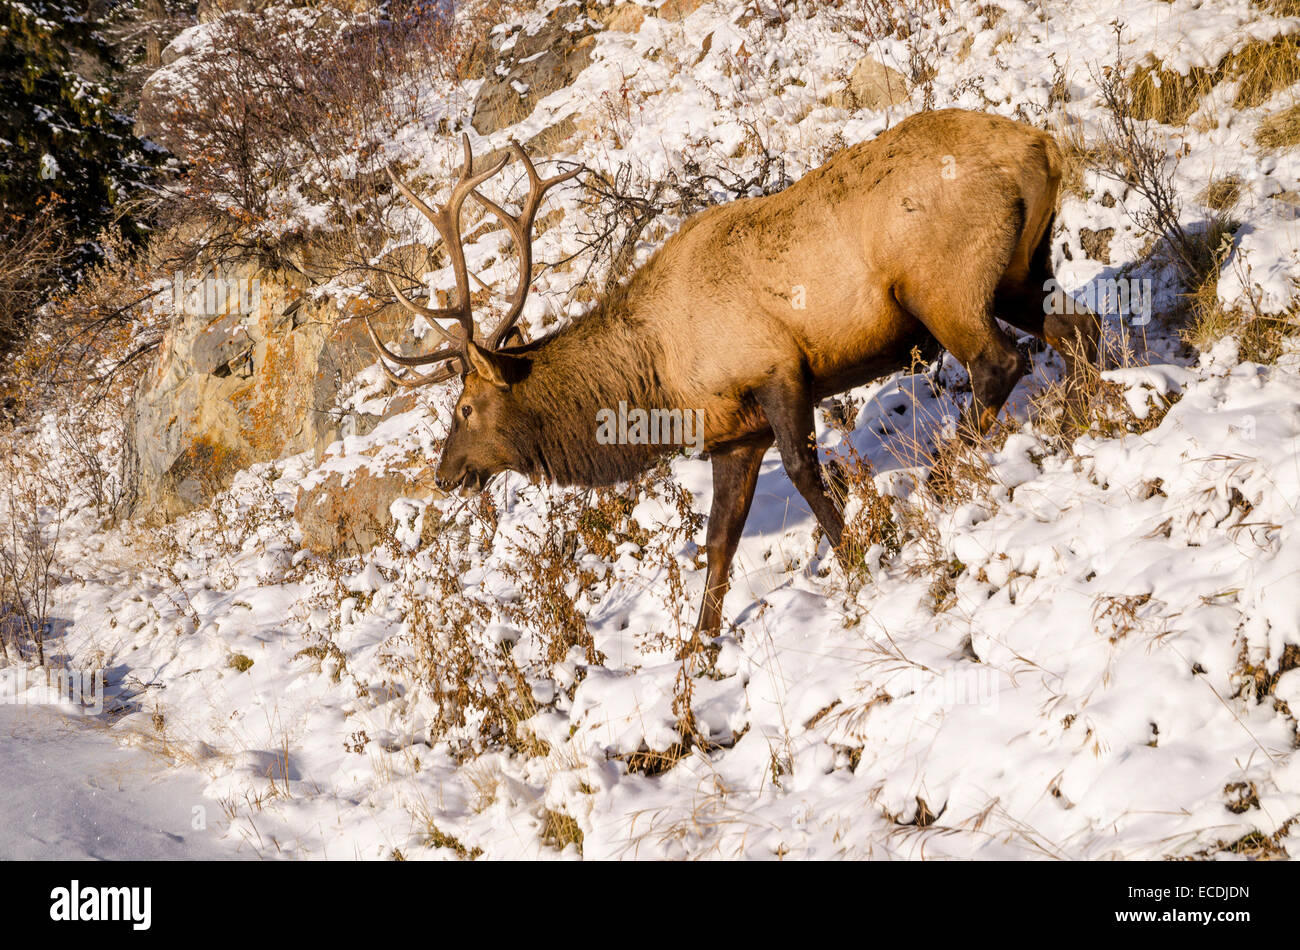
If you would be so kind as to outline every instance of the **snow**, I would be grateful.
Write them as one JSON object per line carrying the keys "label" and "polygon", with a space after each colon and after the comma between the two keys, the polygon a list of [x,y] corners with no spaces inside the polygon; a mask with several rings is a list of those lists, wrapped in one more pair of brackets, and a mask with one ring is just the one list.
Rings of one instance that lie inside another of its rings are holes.
{"label": "snow", "polygon": [[136,860],[225,859],[252,856],[251,849],[240,852],[219,831],[219,809],[203,795],[203,774],[169,769],[144,750],[123,748],[112,735],[86,718],[61,714],[58,710],[36,705],[0,705],[0,787],[6,792],[0,831],[0,860]]}
{"label": "snow", "polygon": [[[1193,359],[1166,322],[1178,289],[1156,265],[1103,265],[1084,256],[1078,230],[1113,227],[1112,261],[1137,261],[1146,240],[1124,212],[1124,187],[1088,174],[1089,198],[1066,198],[1054,247],[1058,279],[1073,294],[1100,277],[1152,279],[1154,321],[1128,328],[1142,360],[1104,374],[1120,391],[1136,431],[1053,442],[1029,422],[1028,399],[1062,374],[1058,356],[1040,352],[1003,415],[1012,434],[984,457],[987,487],[942,508],[914,488],[924,474],[904,444],[949,434],[961,400],[960,367],[883,379],[850,393],[859,409],[849,438],[818,421],[823,453],[860,452],[896,515],[927,527],[895,554],[873,547],[862,576],[843,575],[772,450],[734,564],[717,656],[688,668],[675,654],[702,592],[701,528],[683,522],[677,491],[702,513],[712,498],[708,462],[678,457],[666,476],[639,489],[626,531],[609,552],[560,545],[584,499],[507,475],[491,484],[492,514],[456,498],[394,502],[393,537],[365,556],[333,560],[305,553],[290,514],[301,486],[436,457],[454,387],[422,391],[420,405],[332,445],[319,461],[305,454],[251,467],[211,505],[156,533],[137,526],[69,530],[61,555],[79,579],[58,590],[59,651],[110,669],[110,689],[132,677],[156,687],[171,746],[195,763],[184,775],[126,785],[101,817],[83,819],[78,772],[104,779],[112,736],[37,722],[0,748],[4,787],[43,789],[60,810],[3,847],[34,854],[47,837],[88,854],[197,853],[228,846],[186,831],[192,803],[229,817],[242,853],[294,857],[457,858],[449,837],[487,858],[576,857],[543,836],[547,812],[572,816],[587,858],[1156,858],[1210,855],[1254,830],[1272,836],[1300,813],[1296,670],[1281,673],[1271,696],[1257,697],[1251,670],[1274,674],[1288,645],[1300,645],[1300,357],[1292,343],[1274,366],[1239,362],[1231,340]],[[865,50],[811,7],[788,8],[786,23],[741,22],[751,5],[709,3],[676,24],[649,17],[637,34],[598,33],[593,65],[514,127],[472,141],[478,154],[534,135],[566,116],[601,117],[589,136],[552,157],[613,171],[625,160],[647,182],[693,159],[750,175],[754,158],[739,153],[753,122],[795,179],[842,145],[868,139],[921,105],[854,113],[825,104]],[[943,23],[920,24],[915,41],[938,49],[935,104],[983,108],[1042,124],[1095,131],[1101,119],[1094,71],[1114,57],[1113,19],[1125,20],[1124,56],[1185,71],[1238,47],[1241,38],[1297,29],[1242,0],[1012,3],[991,31],[965,2]],[[1300,176],[1289,153],[1263,166],[1251,133],[1267,110],[1253,109],[1211,128],[1164,130],[1187,152],[1175,178],[1190,217],[1209,174],[1242,174],[1241,227],[1217,288],[1222,301],[1284,311],[1300,276],[1294,213],[1273,196]],[[438,116],[387,141],[384,153],[435,183],[448,181],[460,156],[452,137],[431,135],[436,118],[465,116],[475,85],[442,91]],[[591,642],[562,644],[535,610],[536,557],[569,559],[564,593]],[[485,690],[517,690],[516,719],[494,733],[484,708],[448,695],[440,678],[462,662]],[[536,242],[539,261],[576,253],[589,214],[572,188],[549,199],[566,214]],[[575,313],[581,267],[542,270],[525,321]],[[345,387],[347,405],[377,407],[389,396],[375,367]],[[887,36],[866,51],[903,71],[915,46]],[[1073,99],[1060,114],[1047,110],[1053,62],[1061,64]],[[681,750],[683,681],[702,746]],[[1253,783],[1259,806],[1229,811],[1225,788]],[[641,260],[681,221],[667,218],[642,235]],[[113,733],[147,734],[151,710],[130,712]],[[466,249],[473,263],[501,257],[496,234]],[[164,829],[130,844],[145,810]],[[67,764],[42,765],[44,747],[67,748]],[[179,54],[203,42],[203,26],[173,44]],[[447,269],[428,275],[431,288],[453,286]]]}

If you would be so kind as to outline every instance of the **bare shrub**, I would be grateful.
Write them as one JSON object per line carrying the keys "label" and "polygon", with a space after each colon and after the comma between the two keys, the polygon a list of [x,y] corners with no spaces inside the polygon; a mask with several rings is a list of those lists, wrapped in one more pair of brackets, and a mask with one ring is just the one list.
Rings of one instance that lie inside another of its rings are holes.
{"label": "bare shrub", "polygon": [[846,515],[844,538],[847,562],[854,566],[859,576],[865,576],[866,560],[873,551],[879,551],[883,557],[892,557],[900,552],[902,545],[902,533],[895,517],[890,499],[881,495],[875,484],[875,468],[846,438],[851,431],[847,426],[842,429],[848,449],[847,453],[828,462],[827,483]]}
{"label": "bare shrub", "polygon": [[563,661],[574,646],[580,648],[589,663],[601,663],[605,659],[596,649],[584,616],[577,606],[578,598],[593,587],[597,577],[593,570],[577,562],[578,528],[584,509],[579,493],[568,493],[559,500],[548,503],[546,525],[540,532],[525,528],[523,540],[511,544],[512,562],[505,567],[505,574],[518,587],[519,597],[505,607],[505,615],[513,622],[535,632],[543,645],[547,660],[552,663]]}
{"label": "bare shrub", "polygon": [[45,642],[50,630],[50,612],[53,593],[58,584],[58,548],[63,525],[63,488],[48,471],[47,463],[19,431],[0,444],[0,645],[10,658],[34,661],[43,667],[46,662]]}
{"label": "bare shrub", "polygon": [[[946,22],[950,4],[946,0],[827,0],[823,5],[832,22],[851,42],[865,49],[873,49],[882,38],[907,39],[921,28],[928,17],[935,16],[940,23]],[[985,16],[989,29],[995,24],[1003,11],[989,4],[975,11]],[[998,12],[996,16],[989,12],[989,8]]]}
{"label": "bare shrub", "polygon": [[188,164],[172,196],[173,224],[190,222],[197,247],[214,251],[259,253],[278,261],[290,240],[324,224],[331,230],[376,227],[382,212],[378,199],[388,190],[366,166],[396,129],[425,113],[424,92],[455,67],[449,60],[449,31],[437,6],[418,0],[402,0],[387,7],[385,15],[326,4],[316,7],[273,7],[256,14],[232,9],[213,21],[207,45],[156,81],[162,87],[142,106],[142,118]]}
{"label": "bare shrub", "polygon": [[1136,226],[1166,248],[1181,277],[1190,288],[1196,289],[1212,274],[1216,274],[1221,263],[1217,255],[1223,234],[1234,228],[1223,216],[1210,217],[1199,230],[1186,227],[1182,220],[1182,205],[1174,180],[1178,159],[1143,119],[1134,88],[1128,80],[1120,49],[1123,26],[1116,25],[1116,60],[1096,77],[1106,114],[1097,159],[1097,168],[1105,175],[1128,186],[1142,200],[1139,208],[1124,207]]}
{"label": "bare shrub", "polygon": [[129,115],[137,108],[140,88],[152,73],[162,66],[162,51],[175,36],[195,22],[196,4],[189,0],[131,0],[105,5],[110,7],[101,26],[103,36],[113,48],[122,72],[115,85],[120,91],[120,105]]}
{"label": "bare shrub", "polygon": [[[34,217],[25,217],[14,212],[0,211],[0,356],[8,354],[27,331],[34,311],[44,299],[60,265],[65,261],[69,249],[60,218],[52,205]],[[7,401],[10,409],[21,394],[15,390],[11,372],[0,372],[0,410]]]}
{"label": "bare shrub", "polygon": [[430,727],[431,740],[448,742],[454,756],[464,762],[492,748],[502,746],[525,756],[546,755],[548,748],[519,727],[539,710],[526,674],[513,657],[513,641],[493,641],[486,630],[493,616],[491,606],[471,596],[460,576],[468,561],[450,525],[444,523],[422,553],[404,552],[392,538],[385,544],[389,555],[399,567],[399,596],[404,618],[402,630],[385,651],[385,666],[409,680],[434,703],[435,711]]}
{"label": "bare shrub", "polygon": [[[934,82],[938,75],[938,66],[941,55],[937,34],[926,28],[932,23],[945,24],[951,8],[947,0],[834,0],[824,4],[830,22],[854,44],[881,60],[881,40],[891,38],[904,41],[908,58],[903,67],[913,90],[920,89],[922,93],[922,110],[931,110],[935,104]],[[983,15],[989,7],[997,12],[997,16],[988,13],[986,21],[990,27],[1002,13],[1000,8],[986,5],[975,12]]]}
{"label": "bare shrub", "polygon": [[[14,419],[55,403],[72,407],[77,414],[121,425],[121,407],[150,354],[156,348],[167,325],[167,309],[153,306],[159,295],[157,282],[166,275],[158,253],[130,245],[109,228],[99,236],[100,261],[86,270],[77,286],[57,291],[29,316],[27,330],[11,361],[0,373],[0,386],[9,396]],[[117,413],[116,418],[103,413],[109,406]]]}

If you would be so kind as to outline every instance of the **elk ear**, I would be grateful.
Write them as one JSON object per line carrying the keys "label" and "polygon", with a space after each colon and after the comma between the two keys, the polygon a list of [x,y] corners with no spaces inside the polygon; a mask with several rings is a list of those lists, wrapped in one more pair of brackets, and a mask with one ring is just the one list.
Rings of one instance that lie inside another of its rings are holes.
{"label": "elk ear", "polygon": [[526,376],[531,364],[527,358],[508,354],[493,352],[472,341],[467,341],[465,349],[468,367],[479,374],[486,381],[499,388],[508,388],[511,384],[519,381]]}

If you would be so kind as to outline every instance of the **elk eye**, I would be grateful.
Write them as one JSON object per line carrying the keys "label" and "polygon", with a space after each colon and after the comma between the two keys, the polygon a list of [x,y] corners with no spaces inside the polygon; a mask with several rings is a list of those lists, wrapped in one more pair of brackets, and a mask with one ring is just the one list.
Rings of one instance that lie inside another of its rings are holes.
{"label": "elk eye", "polygon": [[462,416],[467,419],[469,418],[473,411],[471,405],[463,405],[461,409]]}

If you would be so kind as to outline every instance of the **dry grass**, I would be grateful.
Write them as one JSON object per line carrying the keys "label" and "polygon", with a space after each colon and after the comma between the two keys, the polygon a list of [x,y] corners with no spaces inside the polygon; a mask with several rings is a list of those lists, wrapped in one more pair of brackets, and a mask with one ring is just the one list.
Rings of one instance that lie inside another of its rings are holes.
{"label": "dry grass", "polygon": [[570,845],[574,846],[580,855],[582,852],[584,836],[579,824],[572,816],[556,810],[546,809],[541,814],[542,824],[540,835],[543,842],[561,852]]}
{"label": "dry grass", "polygon": [[1151,120],[1170,125],[1183,125],[1199,107],[1202,99],[1219,81],[1218,71],[1194,67],[1185,75],[1158,65],[1149,64],[1135,69],[1129,76],[1127,82],[1130,92],[1134,115],[1141,120]]}
{"label": "dry grass", "polygon": [[1263,9],[1278,16],[1300,16],[1300,0],[1252,0],[1252,5]]}
{"label": "dry grass", "polygon": [[1231,175],[1212,179],[1202,194],[1201,200],[1206,206],[1224,215],[1236,205],[1242,194],[1243,181],[1239,176]]}
{"label": "dry grass", "polygon": [[1237,669],[1233,671],[1232,680],[1238,685],[1233,697],[1244,700],[1252,699],[1258,704],[1273,696],[1277,683],[1283,674],[1300,667],[1300,645],[1287,644],[1278,658],[1275,668],[1270,671],[1266,662],[1252,663],[1243,642],[1239,656]]}
{"label": "dry grass", "polygon": [[1283,351],[1286,341],[1300,332],[1300,325],[1294,312],[1280,314],[1261,315],[1248,318],[1240,328],[1238,356],[1241,360],[1268,365],[1275,363]]}
{"label": "dry grass", "polygon": [[1189,328],[1183,338],[1194,346],[1207,339],[1206,328],[1218,319],[1219,305],[1217,292],[1221,271],[1231,252],[1233,236],[1238,226],[1236,222],[1220,215],[1209,220],[1204,230],[1197,234],[1189,234],[1185,247],[1191,252],[1184,255],[1183,275],[1188,287],[1181,306],[1182,314]]}
{"label": "dry grass", "polygon": [[846,520],[844,536],[845,558],[859,579],[865,579],[867,560],[873,549],[891,557],[899,553],[903,543],[902,532],[896,520],[890,500],[880,494],[875,482],[875,471],[869,460],[863,457],[847,439],[853,421],[846,419],[844,432],[849,450],[847,455],[831,459],[826,466],[825,479],[830,491],[842,510],[852,514]]}
{"label": "dry grass", "polygon": [[[692,509],[691,495],[673,481],[666,466],[620,489],[551,491],[545,499],[546,530],[520,530],[507,545],[508,562],[501,568],[515,589],[511,598],[489,602],[461,580],[471,563],[466,548],[490,549],[496,533],[496,515],[489,495],[480,495],[458,514],[471,516],[472,542],[457,525],[457,511],[440,518],[435,508],[426,511],[424,547],[416,552],[406,551],[391,534],[378,547],[387,571],[397,578],[404,621],[401,633],[385,648],[384,665],[437,704],[430,730],[432,740],[447,742],[458,761],[467,762],[490,750],[503,749],[528,759],[551,758],[558,751],[532,731],[529,721],[561,699],[571,699],[584,673],[560,677],[555,668],[579,655],[586,664],[604,664],[585,621],[588,607],[605,595],[614,579],[613,562],[630,555],[643,564],[645,577],[667,577],[668,614],[678,629],[646,634],[651,643],[674,649],[682,640],[681,616],[688,608],[678,553],[700,528],[703,518]],[[696,655],[683,656],[674,703],[683,748],[662,754],[644,751],[629,764],[647,772],[663,772],[693,747],[704,744],[690,707]],[[642,525],[632,511],[647,496],[658,497],[675,515],[664,525]],[[341,601],[359,599],[337,583],[327,586],[314,605],[338,617]],[[515,635],[503,641],[488,635],[491,622],[504,620]],[[304,655],[322,660],[333,653],[328,643]],[[554,687],[558,679],[567,685],[544,693],[533,692],[536,682]],[[515,650],[516,638],[526,638],[528,650]]]}
{"label": "dry grass", "polygon": [[[1174,393],[1156,398],[1140,418],[1129,405],[1123,385],[1103,379],[1098,367],[1094,366],[1078,386],[1070,387],[1067,379],[1045,382],[1029,402],[1029,415],[1035,435],[1056,450],[1070,451],[1077,437],[1088,433],[1105,438],[1116,438],[1148,432],[1157,427],[1181,395]],[[1101,342],[1102,365],[1112,368],[1127,368],[1144,365],[1145,361],[1135,349],[1137,342],[1126,329],[1105,328]]]}
{"label": "dry grass", "polygon": [[1250,266],[1238,257],[1234,264],[1247,291],[1244,305],[1225,307],[1218,297],[1218,282],[1221,263],[1228,253],[1228,244],[1224,242],[1216,256],[1216,264],[1188,297],[1188,319],[1182,334],[1184,341],[1199,351],[1206,351],[1223,338],[1234,334],[1238,345],[1238,359],[1268,365],[1275,363],[1284,351],[1287,341],[1300,333],[1300,308],[1293,306],[1279,313],[1266,313],[1262,308],[1260,288],[1250,279]]}
{"label": "dry grass", "polygon": [[[882,497],[876,489],[870,466],[851,452],[846,463],[841,461],[833,473],[832,486],[839,482],[847,486],[847,497],[859,506],[845,533],[854,546],[855,564],[874,547],[883,557],[900,558],[907,577],[930,579],[928,599],[935,614],[955,606],[957,581],[967,566],[952,556],[938,528],[937,513],[974,501],[996,507],[1001,488],[989,463],[989,456],[1003,445],[1011,429],[999,423],[986,435],[977,432],[964,412],[955,437],[931,443],[931,434],[942,432],[941,420],[926,417],[927,410],[915,403],[912,410],[920,415],[910,432],[896,431],[885,448],[903,469],[927,473],[924,478],[914,475],[911,491],[906,497]],[[923,369],[920,353],[914,354],[913,374]],[[867,577],[865,566],[856,575],[850,574],[850,583]]]}
{"label": "dry grass", "polygon": [[432,848],[445,848],[451,850],[462,860],[475,860],[483,854],[482,849],[477,847],[469,848],[454,836],[444,832],[431,822],[428,822],[426,834],[426,843]]}
{"label": "dry grass", "polygon": [[1232,842],[1219,841],[1213,850],[1217,853],[1228,853],[1238,855],[1251,860],[1286,860],[1291,857],[1282,842],[1289,834],[1296,818],[1291,818],[1272,835],[1266,835],[1258,830],[1252,831]]}
{"label": "dry grass", "polygon": [[1277,93],[1300,82],[1300,35],[1281,35],[1267,40],[1254,40],[1213,67],[1194,67],[1184,74],[1155,63],[1148,63],[1129,72],[1126,81],[1136,118],[1177,126],[1185,124],[1200,107],[1205,97],[1219,84],[1229,80],[1237,83],[1232,105],[1235,110],[1259,106]]}
{"label": "dry grass", "polygon": [[1103,154],[1099,148],[1086,142],[1081,123],[1059,125],[1055,132],[1056,139],[1061,149],[1063,161],[1062,176],[1062,186],[1066,194],[1086,201],[1092,193],[1085,183],[1087,170],[1100,167]]}
{"label": "dry grass", "polygon": [[1293,34],[1275,37],[1270,40],[1254,40],[1241,50],[1225,59],[1218,67],[1237,82],[1237,91],[1232,104],[1237,110],[1260,105],[1277,93],[1300,82],[1300,36]]}
{"label": "dry grass", "polygon": [[1060,448],[1068,448],[1078,436],[1087,433],[1110,439],[1149,432],[1157,428],[1181,396],[1175,393],[1156,397],[1144,416],[1138,416],[1127,401],[1123,385],[1098,378],[1080,393],[1068,394],[1063,383],[1050,384],[1031,400],[1031,416],[1036,434],[1050,445]]}
{"label": "dry grass", "polygon": [[1255,140],[1261,147],[1273,149],[1293,147],[1300,143],[1300,105],[1294,105],[1268,116],[1262,120],[1255,134]]}
{"label": "dry grass", "polygon": [[1142,610],[1152,599],[1150,593],[1129,596],[1119,595],[1100,595],[1094,602],[1092,621],[1096,632],[1106,635],[1110,644],[1114,646],[1142,627],[1143,623]]}

